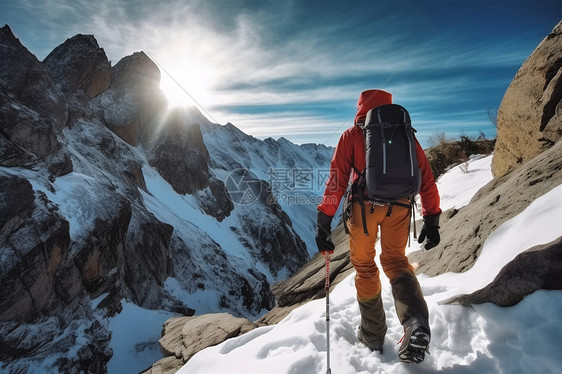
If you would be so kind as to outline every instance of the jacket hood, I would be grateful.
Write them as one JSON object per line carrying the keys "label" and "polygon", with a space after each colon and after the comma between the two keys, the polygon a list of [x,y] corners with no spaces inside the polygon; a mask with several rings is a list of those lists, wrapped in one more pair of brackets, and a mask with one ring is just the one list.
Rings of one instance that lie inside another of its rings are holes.
{"label": "jacket hood", "polygon": [[375,89],[370,89],[362,92],[359,97],[357,105],[357,112],[354,123],[356,125],[364,121],[369,110],[375,107],[388,104],[392,104],[392,95],[386,91]]}

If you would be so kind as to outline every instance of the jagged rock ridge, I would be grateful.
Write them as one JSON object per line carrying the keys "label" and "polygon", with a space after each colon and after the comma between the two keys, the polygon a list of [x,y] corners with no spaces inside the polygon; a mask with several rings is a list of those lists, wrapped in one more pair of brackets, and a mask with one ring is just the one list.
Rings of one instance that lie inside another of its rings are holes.
{"label": "jagged rock ridge", "polygon": [[[112,66],[92,35],[77,35],[62,43],[41,63],[19,42],[7,25],[0,29],[0,302],[0,361],[9,363],[7,370],[24,370],[29,362],[45,370],[104,372],[111,354],[108,318],[120,312],[125,299],[145,308],[165,310],[184,314],[225,311],[239,316],[254,317],[273,307],[275,301],[269,285],[292,274],[309,259],[306,245],[313,237],[300,238],[293,225],[294,218],[273,197],[267,181],[267,167],[328,167],[331,149],[309,146],[305,149],[285,141],[259,141],[240,132],[235,139],[229,136],[234,127],[211,124],[194,108],[169,111],[159,86],[160,71],[142,51],[126,57]],[[276,147],[286,158],[254,164],[248,160],[238,163],[235,168],[252,171],[260,191],[250,204],[236,204],[224,182],[232,172],[230,161],[247,157],[240,152],[249,144],[255,149]],[[210,132],[229,141],[206,146]],[[78,342],[72,336],[82,336]],[[66,354],[71,348],[75,355]]]}

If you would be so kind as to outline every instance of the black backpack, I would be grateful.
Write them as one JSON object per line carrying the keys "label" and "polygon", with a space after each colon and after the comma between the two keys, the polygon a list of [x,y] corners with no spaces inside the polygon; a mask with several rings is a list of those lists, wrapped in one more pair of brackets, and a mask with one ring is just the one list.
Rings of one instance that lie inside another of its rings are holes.
{"label": "black backpack", "polygon": [[[365,137],[366,167],[362,172],[355,170],[361,175],[352,188],[352,194],[361,205],[364,231],[368,236],[364,206],[365,199],[379,205],[389,205],[388,215],[392,214],[392,205],[398,205],[413,209],[413,202],[420,189],[421,183],[421,172],[418,167],[415,136],[415,130],[411,125],[410,115],[406,109],[396,104],[389,104],[373,108],[367,114],[365,123],[359,126],[363,129]],[[397,201],[405,197],[409,198],[410,204],[406,205]]]}
{"label": "black backpack", "polygon": [[421,184],[421,173],[418,167],[414,132],[408,111],[400,105],[388,104],[371,109],[367,114],[364,126],[366,158],[365,180],[367,197],[373,201],[392,202],[399,198],[416,196],[419,191]]}

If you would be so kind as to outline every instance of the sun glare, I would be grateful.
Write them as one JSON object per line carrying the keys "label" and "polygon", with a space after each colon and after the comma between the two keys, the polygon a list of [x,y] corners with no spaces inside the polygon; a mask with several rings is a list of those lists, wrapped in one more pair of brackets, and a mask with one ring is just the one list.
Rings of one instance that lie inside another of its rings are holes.
{"label": "sun glare", "polygon": [[210,88],[213,82],[213,74],[208,71],[191,71],[185,74],[175,74],[168,72],[162,72],[160,86],[160,88],[166,97],[170,107],[185,106],[183,107],[194,106],[200,106],[205,107],[212,103],[212,95],[210,92]]}

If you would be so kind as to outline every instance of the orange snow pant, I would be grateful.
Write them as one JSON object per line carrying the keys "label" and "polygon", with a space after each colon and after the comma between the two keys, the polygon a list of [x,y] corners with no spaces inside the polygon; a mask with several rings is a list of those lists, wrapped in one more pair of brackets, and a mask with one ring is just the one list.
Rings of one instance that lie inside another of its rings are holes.
{"label": "orange snow pant", "polygon": [[388,205],[375,205],[365,200],[365,213],[369,236],[365,235],[364,231],[360,203],[354,203],[350,217],[347,221],[349,233],[350,259],[356,271],[355,282],[358,300],[362,317],[361,327],[365,338],[372,340],[380,339],[386,333],[386,326],[383,307],[381,301],[381,287],[378,268],[375,262],[375,246],[380,226],[380,235],[381,247],[380,262],[384,272],[390,281],[397,314],[400,321],[403,325],[411,318],[415,318],[428,325],[428,309],[414,271],[405,254],[405,250],[409,235],[410,209],[396,205],[390,209]]}

